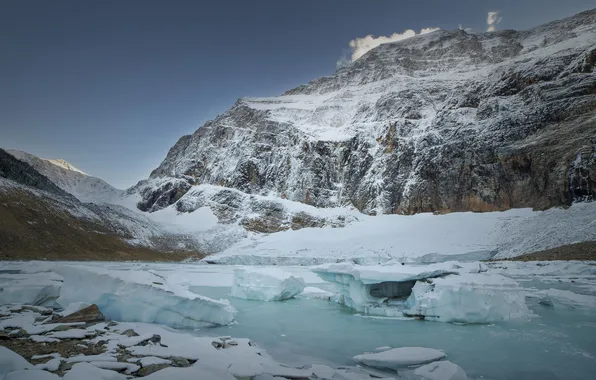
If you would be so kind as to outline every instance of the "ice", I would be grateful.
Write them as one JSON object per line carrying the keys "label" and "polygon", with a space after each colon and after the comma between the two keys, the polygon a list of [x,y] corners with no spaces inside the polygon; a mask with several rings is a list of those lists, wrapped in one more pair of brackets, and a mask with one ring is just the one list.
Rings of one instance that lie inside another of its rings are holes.
{"label": "ice", "polygon": [[207,323],[222,325],[230,324],[234,319],[236,311],[227,300],[215,300],[192,293],[185,287],[168,282],[166,278],[146,271],[127,271],[109,270],[97,267],[63,266],[55,270],[65,278],[58,301],[62,306],[78,302],[95,303],[106,317],[114,320],[148,322],[163,324],[175,327],[186,327],[195,328],[202,327]]}
{"label": "ice", "polygon": [[0,292],[0,304],[8,304],[15,303],[33,305],[43,305],[52,306],[60,293],[61,277],[53,273],[41,273],[27,274],[0,274],[0,286],[2,289]]}
{"label": "ice", "polygon": [[34,368],[29,362],[19,355],[4,346],[0,346],[0,380],[8,373],[13,371],[24,370],[30,370]]}
{"label": "ice", "polygon": [[334,294],[323,289],[316,287],[305,287],[303,291],[298,295],[301,297],[318,299],[329,300],[334,296]]}
{"label": "ice", "polygon": [[88,363],[76,363],[72,368],[65,376],[64,374],[63,380],[126,380],[126,376],[120,374],[116,372],[109,370],[101,369]]}
{"label": "ice", "polygon": [[596,308],[596,296],[580,294],[571,291],[551,288],[552,289],[547,289],[541,290],[535,293],[536,295],[556,301],[555,304],[561,304],[569,306],[576,308],[583,308],[592,309]]}
{"label": "ice", "polygon": [[370,366],[383,369],[393,369],[395,370],[414,365],[424,364],[439,360],[446,356],[444,352],[432,348],[416,347],[400,347],[377,353],[368,353],[357,355],[353,358],[356,362]]}
{"label": "ice", "polygon": [[524,293],[516,281],[498,274],[478,273],[478,264],[445,262],[422,266],[412,265],[362,266],[349,263],[320,265],[311,269],[322,278],[334,284],[339,292],[337,299],[340,303],[366,314],[391,317],[404,316],[411,316],[444,322],[487,323],[532,315],[525,303]]}
{"label": "ice", "polygon": [[421,380],[466,380],[468,379],[466,374],[461,367],[449,361],[437,361],[420,367],[415,370],[414,374],[421,377]]}
{"label": "ice", "polygon": [[406,314],[443,322],[482,323],[489,323],[526,317],[532,315],[525,302],[525,293],[516,281],[497,274],[461,274],[463,275],[433,279],[432,283],[422,282],[416,282],[411,295],[406,302],[409,309],[405,311]]}
{"label": "ice", "polygon": [[59,376],[43,370],[21,370],[15,371],[10,373],[5,376],[3,380],[59,380],[60,378]]}
{"label": "ice", "polygon": [[299,294],[304,290],[305,284],[304,280],[280,269],[274,268],[248,268],[244,269],[236,269],[234,272],[234,281],[231,292],[232,297],[247,299],[265,301],[277,301],[291,298]]}

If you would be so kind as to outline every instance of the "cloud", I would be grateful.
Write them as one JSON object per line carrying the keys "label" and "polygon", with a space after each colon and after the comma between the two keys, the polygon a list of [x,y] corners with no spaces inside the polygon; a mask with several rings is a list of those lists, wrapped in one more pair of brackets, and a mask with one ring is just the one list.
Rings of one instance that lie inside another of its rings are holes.
{"label": "cloud", "polygon": [[487,30],[488,32],[492,32],[496,30],[496,25],[499,24],[502,19],[503,18],[499,16],[499,12],[498,11],[494,11],[492,12],[488,12],[487,19]]}
{"label": "cloud", "polygon": [[[344,55],[337,63],[338,68],[356,60],[370,50],[384,43],[394,42],[410,38],[417,35],[415,31],[411,29],[407,29],[402,33],[394,33],[389,36],[383,36],[375,37],[371,35],[368,35],[362,38],[357,38],[349,42],[351,53],[348,58],[348,54]],[[441,28],[423,28],[418,35],[430,33],[438,30]]]}

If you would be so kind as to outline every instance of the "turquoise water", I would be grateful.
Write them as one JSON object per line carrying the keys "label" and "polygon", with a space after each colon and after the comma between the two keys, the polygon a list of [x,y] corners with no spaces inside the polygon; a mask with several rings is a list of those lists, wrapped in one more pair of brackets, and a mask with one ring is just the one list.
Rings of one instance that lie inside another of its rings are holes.
{"label": "turquoise water", "polygon": [[191,287],[194,292],[214,298],[228,298],[238,312],[236,325],[203,329],[196,333],[203,335],[227,335],[250,338],[268,351],[275,359],[294,365],[316,363],[342,365],[353,365],[352,356],[383,346],[423,346],[444,350],[450,360],[462,367],[470,378],[505,380],[593,379],[596,373],[596,319],[593,313],[565,307],[548,308],[534,302],[529,305],[538,316],[528,320],[487,325],[458,325],[414,320],[369,318],[361,316],[340,305],[322,300],[297,298],[281,302],[263,302],[229,298],[229,287]]}

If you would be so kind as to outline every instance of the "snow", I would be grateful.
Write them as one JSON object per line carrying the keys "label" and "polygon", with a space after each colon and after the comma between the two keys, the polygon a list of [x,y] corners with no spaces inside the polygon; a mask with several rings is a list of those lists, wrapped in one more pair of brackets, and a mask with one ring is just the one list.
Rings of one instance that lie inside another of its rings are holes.
{"label": "snow", "polygon": [[29,362],[19,355],[4,346],[0,346],[0,380],[8,373],[13,371],[24,370],[30,370],[34,368]]}
{"label": "snow", "polygon": [[38,370],[56,371],[58,370],[61,363],[61,359],[59,358],[53,358],[45,363],[36,365],[35,368],[40,369]]}
{"label": "snow", "polygon": [[392,369],[397,370],[408,366],[424,364],[440,360],[446,356],[444,352],[432,348],[416,347],[400,347],[377,353],[367,353],[358,355],[353,358],[356,362],[370,366],[383,369]]}
{"label": "snow", "polygon": [[246,269],[236,269],[234,272],[234,282],[231,291],[232,297],[255,300],[266,301],[278,301],[291,298],[299,294],[304,290],[305,284],[304,279],[296,277],[280,269],[274,268],[248,268]]}
{"label": "snow", "polygon": [[415,370],[414,374],[421,377],[421,380],[466,380],[468,379],[466,374],[461,367],[449,361],[438,361],[420,367]]}
{"label": "snow", "polygon": [[147,356],[149,357],[138,358],[134,358],[128,359],[128,362],[135,363],[140,363],[142,367],[145,367],[151,365],[166,364],[170,364],[173,362],[170,360],[157,357]]}
{"label": "snow", "polygon": [[122,362],[110,361],[93,361],[88,363],[98,368],[112,370],[120,371],[124,370],[128,374],[138,371],[140,368],[140,366],[134,364]]}
{"label": "snow", "polygon": [[68,363],[91,362],[109,362],[113,361],[114,362],[118,360],[115,357],[107,355],[80,355],[78,356],[74,356],[66,359],[64,360]]}
{"label": "snow", "polygon": [[430,259],[430,255],[437,256],[436,261],[448,260],[452,255],[468,255],[468,260],[489,258],[499,246],[499,241],[495,237],[500,230],[522,218],[527,219],[535,213],[529,209],[515,209],[503,212],[473,213],[469,212],[438,215],[427,213],[412,215],[382,215],[376,216],[358,215],[355,221],[342,228],[308,228],[297,230],[290,230],[267,235],[255,235],[237,243],[223,252],[210,256],[204,260],[224,264],[271,265],[314,265],[324,263],[334,263],[340,260],[350,260],[364,264],[381,264],[392,260],[413,263]]}
{"label": "snow", "polygon": [[49,343],[58,342],[59,340],[60,339],[52,338],[47,336],[37,335],[30,335],[29,338],[31,340],[38,343]]}
{"label": "snow", "polygon": [[5,376],[3,380],[58,380],[61,378],[56,375],[43,370],[21,370],[15,371],[10,373]]}
{"label": "snow", "polygon": [[147,271],[125,271],[107,270],[97,267],[64,266],[55,269],[64,279],[58,302],[66,305],[76,302],[87,302],[96,304],[107,318],[122,321],[137,321],[158,323],[178,327],[200,327],[207,323],[223,325],[233,322],[236,311],[227,300],[214,300],[191,292],[186,288],[170,282],[163,278]]}
{"label": "snow", "polygon": [[63,339],[82,339],[89,336],[93,336],[95,334],[93,333],[83,329],[70,329],[68,330],[62,331],[52,332],[48,335],[50,338]]}
{"label": "snow", "polygon": [[73,366],[71,370],[64,375],[63,380],[82,380],[80,379],[89,380],[126,380],[125,376],[113,371],[109,370],[101,369],[88,363],[78,363]]}

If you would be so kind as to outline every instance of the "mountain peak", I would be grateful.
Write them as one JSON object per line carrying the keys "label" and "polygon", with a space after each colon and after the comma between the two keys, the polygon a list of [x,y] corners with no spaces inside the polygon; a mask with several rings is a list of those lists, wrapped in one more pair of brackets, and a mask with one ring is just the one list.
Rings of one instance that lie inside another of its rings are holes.
{"label": "mountain peak", "polygon": [[88,174],[75,167],[69,163],[62,159],[48,159],[45,161],[47,161],[59,167],[72,171],[80,173],[84,175],[89,176]]}

